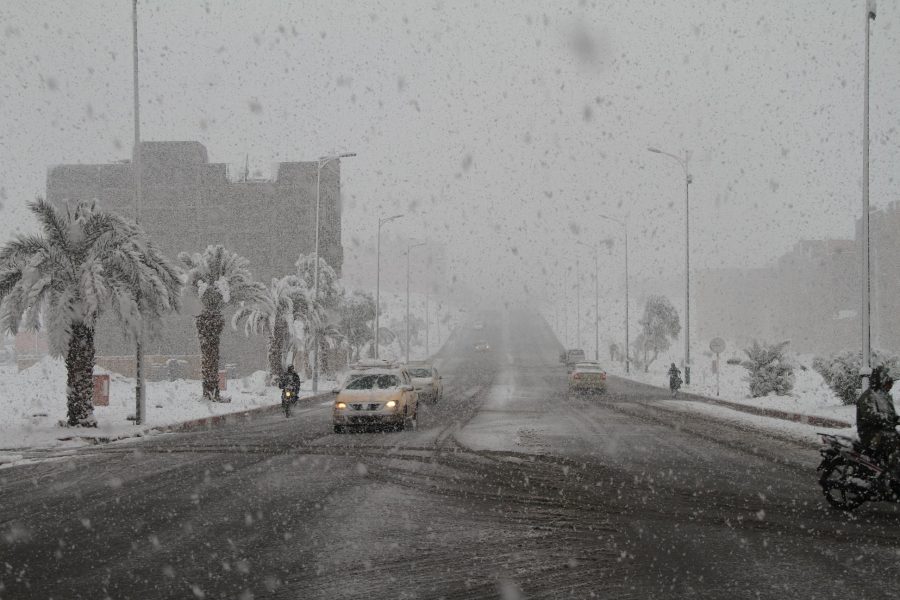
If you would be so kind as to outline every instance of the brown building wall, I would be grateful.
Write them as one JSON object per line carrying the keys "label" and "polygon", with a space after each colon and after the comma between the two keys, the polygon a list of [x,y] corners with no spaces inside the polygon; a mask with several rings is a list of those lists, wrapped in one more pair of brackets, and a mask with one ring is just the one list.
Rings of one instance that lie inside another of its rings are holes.
{"label": "brown building wall", "polygon": [[[230,181],[225,164],[209,163],[205,147],[197,142],[143,142],[142,147],[142,201],[141,224],[161,250],[175,261],[179,252],[200,252],[211,244],[220,244],[248,259],[255,278],[267,285],[272,278],[294,272],[298,255],[313,253],[317,163],[313,162],[280,163],[273,181]],[[103,208],[134,217],[134,206],[132,165],[128,162],[100,165],[59,165],[48,169],[47,200],[56,204],[69,200],[96,199]],[[332,161],[321,171],[320,248],[322,257],[340,274],[343,260],[341,242],[340,161]],[[160,331],[154,332],[148,344],[148,353],[159,355],[197,355],[199,350],[193,318],[198,312],[197,303],[186,302],[182,314],[170,316]],[[266,368],[265,340],[260,337],[247,338],[227,327],[222,338],[223,363],[236,363],[240,372]],[[98,355],[127,356],[134,350],[107,317],[97,332]]]}
{"label": "brown building wall", "polygon": [[827,354],[859,346],[859,305],[860,283],[857,244],[854,240],[810,240],[800,242],[773,267],[758,269],[727,269],[699,272],[696,278],[695,296],[698,334],[705,341],[717,335],[743,345],[754,339],[771,342],[790,340],[793,352]]}

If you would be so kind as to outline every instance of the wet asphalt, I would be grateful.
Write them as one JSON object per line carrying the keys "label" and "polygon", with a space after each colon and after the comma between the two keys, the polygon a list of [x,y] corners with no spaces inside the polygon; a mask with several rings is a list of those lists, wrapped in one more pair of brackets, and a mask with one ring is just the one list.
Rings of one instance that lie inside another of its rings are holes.
{"label": "wet asphalt", "polygon": [[[807,446],[697,414],[672,410],[663,391],[613,378],[605,396],[569,395],[556,339],[535,315],[515,314],[488,323],[485,331],[459,330],[439,357],[446,391],[440,404],[422,406],[417,431],[333,434],[328,403],[316,402],[299,409],[290,420],[276,414],[206,431],[165,435],[85,449],[72,456],[0,470],[0,599],[25,598],[664,598],[895,598],[900,590],[900,513],[894,505],[866,505],[850,516],[834,512],[823,501],[816,482],[817,452]],[[475,354],[473,342],[487,336],[493,351]]]}

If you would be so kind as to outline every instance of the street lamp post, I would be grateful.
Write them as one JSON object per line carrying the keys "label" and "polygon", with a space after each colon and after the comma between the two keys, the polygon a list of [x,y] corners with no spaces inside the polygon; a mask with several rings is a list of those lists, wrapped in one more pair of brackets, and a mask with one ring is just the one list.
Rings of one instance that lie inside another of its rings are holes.
{"label": "street lamp post", "polygon": [[[135,213],[135,223],[139,224],[141,220],[142,204],[142,166],[140,128],[140,122],[138,40],[138,13],[137,0],[133,0],[132,20],[133,24],[133,75],[134,131],[133,166]],[[142,316],[137,335],[135,355],[135,424],[139,425],[144,423],[146,419],[146,397],[144,377],[144,346],[145,330]],[[141,301],[139,287],[136,293],[136,298],[139,308]]]}
{"label": "street lamp post", "polygon": [[[355,157],[356,153],[343,153],[343,154],[320,157],[317,161],[316,200],[315,227],[315,239],[314,288],[314,302],[318,303],[319,295],[318,291],[319,269],[319,241],[320,219],[320,182],[322,169],[333,160],[350,157]],[[319,364],[318,360],[319,344],[319,327],[317,322],[314,318],[313,376],[312,389],[314,393],[318,391],[318,386]]]}
{"label": "street lamp post", "polygon": [[588,244],[579,240],[577,243],[592,250],[595,264],[594,280],[595,282],[595,361],[599,361],[599,247],[594,245]]}
{"label": "street lamp post", "polygon": [[575,268],[576,284],[576,348],[581,348],[581,336],[580,338],[581,331],[580,327],[581,323],[580,304],[580,269],[578,260],[576,257],[576,268]]}
{"label": "street lamp post", "polygon": [[377,246],[376,259],[377,263],[376,272],[376,306],[374,340],[375,342],[375,358],[379,359],[379,353],[380,305],[380,243],[382,226],[388,222],[401,218],[403,214],[398,214],[391,217],[379,218],[378,222],[377,237]]}
{"label": "street lamp post", "polygon": [[568,278],[567,273],[564,274],[563,295],[564,330],[563,341],[567,350],[570,346],[569,335],[568,306],[567,304],[568,300]]}
{"label": "street lamp post", "polygon": [[874,0],[867,0],[865,30],[864,88],[863,146],[862,217],[862,230],[861,234],[863,246],[862,254],[863,268],[862,305],[861,315],[862,329],[862,356],[860,372],[863,390],[869,389],[871,370],[871,357],[870,316],[871,311],[870,294],[870,251],[869,228],[870,223],[869,204],[869,88],[870,21],[874,20],[876,16],[876,6]]}
{"label": "street lamp post", "polygon": [[690,247],[689,224],[689,187],[692,182],[692,176],[689,170],[690,151],[686,150],[683,158],[677,155],[666,152],[650,146],[647,151],[668,156],[674,159],[682,166],[685,177],[685,230],[686,234],[685,253],[685,347],[684,381],[686,385],[690,385],[690,307]]}
{"label": "street lamp post", "polygon": [[412,244],[408,244],[406,253],[407,263],[406,302],[406,363],[409,363],[410,359],[410,261],[411,249],[417,247],[425,245],[425,241]]}
{"label": "street lamp post", "polygon": [[630,373],[630,359],[629,318],[629,284],[628,261],[628,234],[627,221],[604,215],[597,215],[602,219],[609,220],[622,226],[624,231],[624,251],[625,273],[625,345],[626,373]]}

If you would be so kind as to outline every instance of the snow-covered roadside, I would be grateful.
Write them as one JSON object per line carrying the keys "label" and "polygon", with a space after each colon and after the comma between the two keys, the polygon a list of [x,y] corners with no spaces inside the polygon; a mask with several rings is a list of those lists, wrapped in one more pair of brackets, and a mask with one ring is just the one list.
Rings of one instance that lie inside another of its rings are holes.
{"label": "snow-covered roadside", "polygon": [[[232,398],[230,403],[215,403],[202,400],[200,380],[182,380],[147,383],[147,419],[145,425],[137,426],[126,418],[134,413],[134,379],[111,373],[109,406],[96,406],[93,411],[99,427],[90,429],[61,427],[59,423],[66,420],[66,370],[62,360],[46,358],[39,363],[21,372],[14,367],[0,367],[0,464],[14,460],[18,452],[26,450],[79,446],[89,443],[84,437],[120,438],[146,434],[154,429],[206,417],[244,411],[280,403],[280,390],[265,384],[266,375],[262,370],[242,379],[228,381],[223,396]],[[301,397],[311,396],[311,382],[306,381]],[[331,389],[335,382],[320,381],[320,391]],[[101,368],[95,368],[95,374],[105,373]]]}
{"label": "snow-covered roadside", "polygon": [[[758,398],[750,398],[746,380],[747,370],[739,365],[730,365],[723,362],[719,376],[719,395],[716,394],[716,376],[708,368],[695,368],[692,372],[692,385],[682,387],[682,392],[708,397],[746,406],[838,420],[855,426],[855,406],[845,406],[827,385],[819,374],[810,368],[795,368],[795,387],[789,396],[770,396]],[[610,374],[655,386],[668,389],[667,363],[654,364],[648,373],[633,370],[627,375],[622,365],[616,363],[608,365]],[[762,423],[768,422],[777,423],[780,419],[747,415],[756,419],[763,419]],[[737,414],[737,412],[724,407],[715,407],[719,412]],[[714,407],[689,402],[700,410],[707,410]],[[811,427],[798,423],[799,427]]]}
{"label": "snow-covered roadside", "polygon": [[839,429],[823,427],[741,412],[721,406],[685,400],[665,400],[663,406],[673,410],[697,412],[707,415],[721,421],[731,422],[743,426],[774,433],[782,437],[790,438],[811,446],[818,446],[821,441],[819,433],[829,433],[846,436],[855,437],[855,430],[843,428]]}

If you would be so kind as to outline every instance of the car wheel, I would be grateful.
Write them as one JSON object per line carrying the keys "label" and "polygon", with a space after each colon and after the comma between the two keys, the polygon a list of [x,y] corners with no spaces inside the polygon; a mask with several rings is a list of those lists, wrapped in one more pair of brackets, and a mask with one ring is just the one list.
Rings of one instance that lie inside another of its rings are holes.
{"label": "car wheel", "polygon": [[344,426],[340,425],[334,425],[334,433],[336,434],[340,434],[344,433],[345,429]]}

